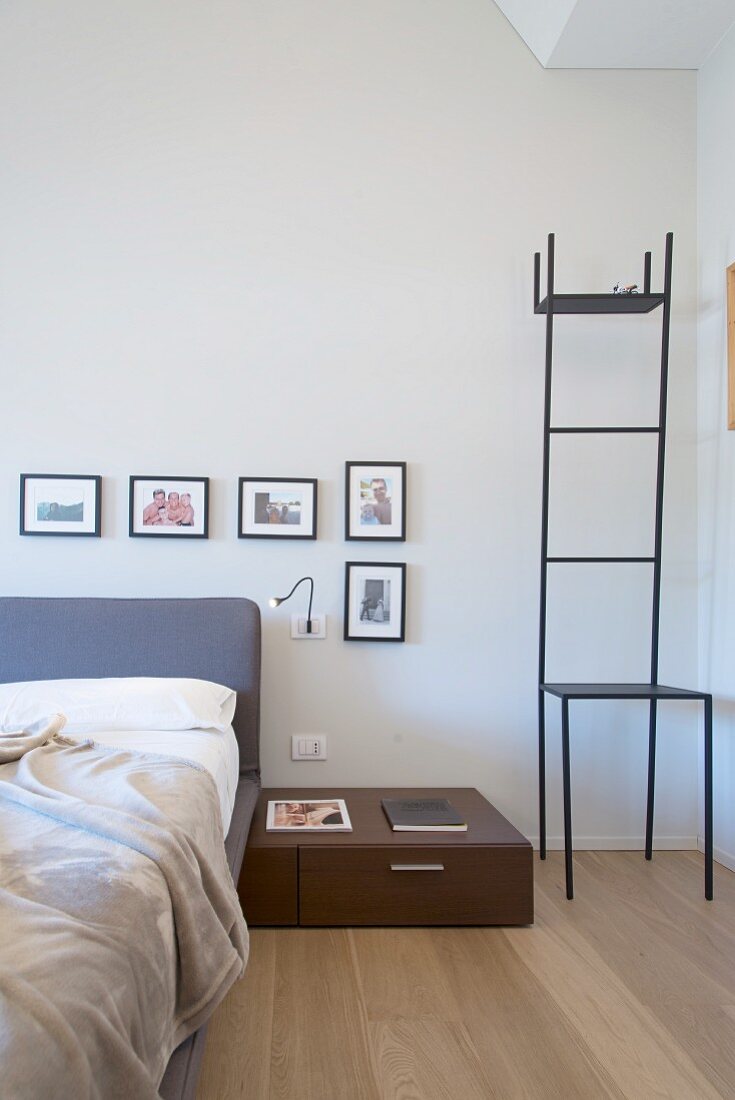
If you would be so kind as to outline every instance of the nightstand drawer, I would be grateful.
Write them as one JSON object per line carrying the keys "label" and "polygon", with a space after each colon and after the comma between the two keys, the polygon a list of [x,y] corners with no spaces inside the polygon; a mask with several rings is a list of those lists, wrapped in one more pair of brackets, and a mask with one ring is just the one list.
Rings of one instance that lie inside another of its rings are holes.
{"label": "nightstand drawer", "polygon": [[299,872],[299,902],[300,924],[313,926],[362,925],[457,925],[524,924],[533,922],[533,879],[531,845],[501,846],[373,847],[332,847],[324,846],[300,847]]}

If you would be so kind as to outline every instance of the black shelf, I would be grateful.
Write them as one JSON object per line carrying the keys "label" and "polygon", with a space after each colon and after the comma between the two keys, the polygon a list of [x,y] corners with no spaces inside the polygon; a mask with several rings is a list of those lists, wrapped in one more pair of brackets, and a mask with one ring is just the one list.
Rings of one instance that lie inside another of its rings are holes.
{"label": "black shelf", "polygon": [[[664,303],[664,293],[623,295],[610,293],[604,294],[556,294],[552,296],[553,307],[552,314],[642,314],[649,313]],[[534,314],[547,314],[547,299],[546,297],[535,306]]]}
{"label": "black shelf", "polygon": [[684,689],[656,684],[629,683],[621,684],[595,683],[570,684],[560,683],[544,683],[539,686],[541,691],[562,699],[609,699],[680,700],[704,700],[707,694],[694,690]]}

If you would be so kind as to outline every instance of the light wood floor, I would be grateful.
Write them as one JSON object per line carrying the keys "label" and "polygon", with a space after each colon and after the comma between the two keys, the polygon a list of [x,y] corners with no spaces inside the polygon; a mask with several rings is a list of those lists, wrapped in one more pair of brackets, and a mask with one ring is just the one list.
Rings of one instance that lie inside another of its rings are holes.
{"label": "light wood floor", "polygon": [[212,1021],[197,1100],[446,1100],[613,1098],[695,1100],[735,1096],[735,875],[716,865],[714,903],[703,900],[702,857],[695,853],[656,853],[652,865],[640,853],[588,853],[575,856],[575,902],[564,900],[562,854],[552,852],[545,864],[536,860],[536,925],[518,929],[440,929],[256,930],[251,933],[251,954],[246,978],[236,985]]}

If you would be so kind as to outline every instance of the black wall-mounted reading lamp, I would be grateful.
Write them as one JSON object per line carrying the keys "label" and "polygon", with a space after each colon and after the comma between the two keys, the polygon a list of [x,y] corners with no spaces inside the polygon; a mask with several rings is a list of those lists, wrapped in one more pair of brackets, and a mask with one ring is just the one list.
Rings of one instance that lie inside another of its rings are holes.
{"label": "black wall-mounted reading lamp", "polygon": [[269,606],[274,608],[286,601],[292,596],[298,586],[305,581],[309,582],[311,587],[308,608],[306,626],[306,633],[312,634],[312,622],[311,618],[314,587],[313,577],[305,576],[296,582],[290,592],[284,597],[273,597],[269,599]]}

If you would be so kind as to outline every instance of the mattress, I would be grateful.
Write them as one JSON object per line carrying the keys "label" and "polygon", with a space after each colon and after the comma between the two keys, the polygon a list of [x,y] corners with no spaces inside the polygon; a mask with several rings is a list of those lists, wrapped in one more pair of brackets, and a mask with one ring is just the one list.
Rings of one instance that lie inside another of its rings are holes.
{"label": "mattress", "polygon": [[230,725],[224,732],[212,729],[203,729],[171,731],[112,731],[100,732],[93,735],[94,741],[102,745],[135,751],[170,756],[192,761],[204,767],[212,776],[215,782],[219,798],[224,835],[227,835],[232,815],[239,777],[239,756],[237,740],[233,729]]}

